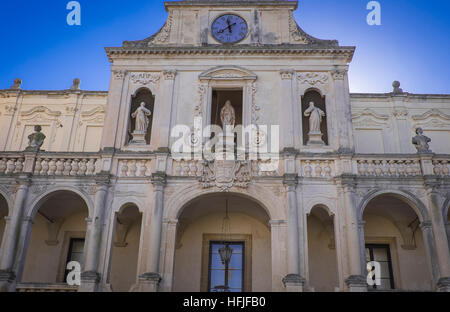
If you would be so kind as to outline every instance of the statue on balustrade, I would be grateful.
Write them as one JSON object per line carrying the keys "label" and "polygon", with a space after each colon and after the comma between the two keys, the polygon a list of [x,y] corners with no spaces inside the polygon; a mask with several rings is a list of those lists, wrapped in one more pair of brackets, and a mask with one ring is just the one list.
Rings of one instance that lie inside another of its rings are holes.
{"label": "statue on balustrade", "polygon": [[416,133],[417,135],[412,139],[412,143],[416,148],[418,153],[432,153],[432,152],[429,147],[429,143],[431,142],[431,139],[423,134],[423,129],[419,127],[419,128],[416,129]]}
{"label": "statue on balustrade", "polygon": [[42,128],[39,124],[34,127],[35,132],[29,135],[28,137],[29,141],[29,144],[25,151],[39,151],[43,144],[46,137],[42,132],[41,134]]}

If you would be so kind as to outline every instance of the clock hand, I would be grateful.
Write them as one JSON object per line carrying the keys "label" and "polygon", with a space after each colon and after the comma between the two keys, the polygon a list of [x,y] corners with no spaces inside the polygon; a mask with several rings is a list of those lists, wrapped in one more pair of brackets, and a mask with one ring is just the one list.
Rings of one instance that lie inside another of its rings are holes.
{"label": "clock hand", "polygon": [[230,25],[229,26],[217,32],[218,33],[222,33],[226,30],[228,29],[230,33],[232,32],[231,29],[232,26],[236,25],[236,23],[234,23]]}

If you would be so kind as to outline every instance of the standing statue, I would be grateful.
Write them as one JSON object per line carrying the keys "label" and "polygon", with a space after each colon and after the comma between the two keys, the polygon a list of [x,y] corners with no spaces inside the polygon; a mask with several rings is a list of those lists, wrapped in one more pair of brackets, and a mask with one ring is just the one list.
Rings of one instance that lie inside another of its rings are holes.
{"label": "standing statue", "polygon": [[43,144],[46,137],[42,132],[41,134],[42,128],[39,124],[34,127],[35,132],[29,135],[28,137],[29,141],[29,144],[25,151],[39,151]]}
{"label": "standing statue", "polygon": [[423,134],[423,129],[419,127],[419,128],[416,129],[416,136],[412,138],[412,143],[416,148],[418,153],[429,153],[433,152],[429,149],[429,144],[427,144],[431,142],[431,139]]}
{"label": "standing statue", "polygon": [[304,112],[304,116],[306,117],[310,117],[309,120],[309,128],[310,134],[321,134],[321,128],[322,118],[325,117],[325,113],[320,109],[316,107],[315,108],[314,102],[310,102],[309,104],[309,108]]}
{"label": "standing statue", "polygon": [[147,130],[149,126],[149,121],[150,123],[148,116],[151,116],[151,111],[145,107],[145,102],[142,102],[138,108],[136,110],[131,116],[136,119],[135,122],[135,126],[134,133],[138,133],[143,134],[147,133]]}
{"label": "standing statue", "polygon": [[224,106],[221,111],[220,116],[222,123],[222,127],[225,128],[227,127],[225,126],[231,126],[233,129],[235,125],[235,111],[231,104],[231,101],[227,100]]}

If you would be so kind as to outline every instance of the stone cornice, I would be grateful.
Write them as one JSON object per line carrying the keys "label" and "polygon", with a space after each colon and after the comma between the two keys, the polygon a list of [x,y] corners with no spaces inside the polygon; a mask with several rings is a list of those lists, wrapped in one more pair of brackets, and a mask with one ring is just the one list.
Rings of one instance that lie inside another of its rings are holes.
{"label": "stone cornice", "polygon": [[106,96],[108,95],[108,91],[95,91],[73,90],[24,90],[4,89],[0,89],[0,93],[13,94],[17,95],[19,93],[23,95],[68,95],[72,94],[91,95],[99,95]]}
{"label": "stone cornice", "polygon": [[263,45],[259,46],[249,45],[237,45],[233,46],[213,45],[200,47],[190,46],[177,47],[171,46],[138,46],[110,47],[104,48],[111,62],[115,56],[124,55],[137,55],[141,54],[156,55],[179,55],[183,56],[188,55],[259,55],[263,54],[272,55],[301,55],[310,56],[314,55],[329,56],[342,56],[347,58],[347,62],[351,62],[356,47],[348,46],[331,46],[325,43],[306,45],[289,44],[275,45]]}
{"label": "stone cornice", "polygon": [[[450,94],[422,94],[406,93],[406,92],[402,94],[405,95],[405,98],[424,99],[449,99],[450,101]],[[356,99],[359,98],[375,98],[384,99],[392,97],[395,97],[396,95],[392,93],[350,93],[350,98]]]}
{"label": "stone cornice", "polygon": [[205,0],[186,0],[182,1],[168,1],[164,2],[165,8],[168,12],[170,8],[183,7],[284,7],[288,7],[294,10],[298,9],[298,1],[294,0],[295,1],[289,0],[290,1],[282,0],[219,0],[215,1]]}

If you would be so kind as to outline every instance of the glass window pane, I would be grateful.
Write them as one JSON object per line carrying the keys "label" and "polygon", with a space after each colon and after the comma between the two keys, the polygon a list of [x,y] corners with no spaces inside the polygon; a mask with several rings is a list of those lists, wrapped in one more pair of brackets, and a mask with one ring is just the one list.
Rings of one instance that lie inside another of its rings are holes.
{"label": "glass window pane", "polygon": [[377,289],[382,290],[389,290],[391,289],[390,280],[391,279],[381,279],[381,286],[377,286]]}
{"label": "glass window pane", "polygon": [[367,262],[371,261],[370,256],[370,249],[368,248],[366,248],[366,260]]}
{"label": "glass window pane", "polygon": [[378,262],[380,263],[381,275],[380,277],[383,278],[390,278],[389,265],[389,263],[387,262]]}
{"label": "glass window pane", "polygon": [[212,270],[211,273],[211,288],[213,288],[217,286],[223,286],[225,282],[225,278],[224,280],[225,274],[224,276],[224,271],[220,270]]}
{"label": "glass window pane", "polygon": [[373,248],[374,260],[375,261],[387,261],[387,249],[385,248]]}
{"label": "glass window pane", "polygon": [[211,255],[211,269],[222,269],[224,268],[224,264],[223,266],[220,255],[217,253],[215,253]]}
{"label": "glass window pane", "polygon": [[231,258],[230,261],[229,268],[232,269],[243,269],[242,266],[243,263],[242,258],[243,258],[242,254],[235,254],[233,253]]}

